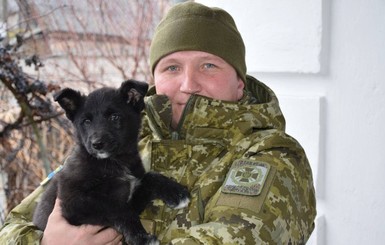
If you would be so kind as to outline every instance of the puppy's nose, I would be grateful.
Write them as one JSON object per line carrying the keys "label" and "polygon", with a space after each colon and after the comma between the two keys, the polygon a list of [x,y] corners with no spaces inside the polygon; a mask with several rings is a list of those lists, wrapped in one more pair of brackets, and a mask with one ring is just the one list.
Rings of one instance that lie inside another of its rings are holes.
{"label": "puppy's nose", "polygon": [[97,141],[92,143],[92,147],[96,150],[100,150],[103,149],[104,143],[101,141]]}

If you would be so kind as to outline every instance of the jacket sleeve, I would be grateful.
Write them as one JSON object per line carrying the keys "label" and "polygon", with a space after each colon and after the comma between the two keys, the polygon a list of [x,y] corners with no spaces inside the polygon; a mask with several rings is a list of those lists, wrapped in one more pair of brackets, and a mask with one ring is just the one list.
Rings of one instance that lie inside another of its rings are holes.
{"label": "jacket sleeve", "polygon": [[[170,232],[170,244],[305,244],[314,229],[314,221],[316,214],[315,196],[311,170],[305,154],[296,141],[290,139],[289,143],[283,141],[274,147],[269,148],[268,142],[261,147],[261,145],[251,147],[241,158],[247,161],[269,164],[270,169],[261,191],[258,195],[250,196],[223,192],[223,184],[208,201],[204,208],[203,222],[192,226],[187,229],[176,229]],[[202,185],[202,193],[204,188]]]}
{"label": "jacket sleeve", "polygon": [[38,199],[43,191],[43,187],[40,186],[11,211],[8,215],[3,226],[0,230],[0,244],[18,244],[22,245],[27,244],[39,244],[42,237],[43,232],[39,230],[34,226],[32,222],[33,212],[36,206]]}

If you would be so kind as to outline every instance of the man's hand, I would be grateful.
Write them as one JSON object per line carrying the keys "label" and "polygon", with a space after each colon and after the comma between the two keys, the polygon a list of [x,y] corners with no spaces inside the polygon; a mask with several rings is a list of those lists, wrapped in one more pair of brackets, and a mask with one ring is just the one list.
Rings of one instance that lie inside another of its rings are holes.
{"label": "man's hand", "polygon": [[55,205],[53,210],[48,219],[47,225],[41,242],[42,245],[52,245],[50,244],[59,245],[82,245],[80,244],[110,245],[121,244],[122,235],[120,234],[112,228],[103,229],[101,226],[89,225],[74,226],[69,224],[62,216],[61,211],[60,200],[56,199]]}

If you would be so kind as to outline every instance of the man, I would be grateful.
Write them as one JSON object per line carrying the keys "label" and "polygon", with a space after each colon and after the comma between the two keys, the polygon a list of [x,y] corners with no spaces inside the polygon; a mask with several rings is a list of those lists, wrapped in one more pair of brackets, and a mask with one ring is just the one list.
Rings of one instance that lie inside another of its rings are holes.
{"label": "man", "polygon": [[[221,9],[208,7],[192,2],[187,2],[173,7],[157,27],[150,50],[150,61],[155,85],[146,98],[146,106],[140,142],[142,158],[148,168],[174,178],[188,187],[192,197],[189,207],[181,210],[171,210],[157,200],[140,215],[148,232],[155,233],[163,244],[305,244],[313,230],[316,211],[315,197],[311,170],[304,152],[298,142],[285,133],[285,122],[274,93],[265,85],[250,76],[246,76],[245,51],[243,41],[231,16]],[[1,232],[0,242],[9,241],[39,242],[40,238],[43,244],[118,244],[122,237],[110,228],[100,231],[102,227],[86,225],[78,227],[71,226],[60,216],[59,199],[50,217],[44,235],[30,223],[33,208],[42,188],[39,188],[11,212]]]}

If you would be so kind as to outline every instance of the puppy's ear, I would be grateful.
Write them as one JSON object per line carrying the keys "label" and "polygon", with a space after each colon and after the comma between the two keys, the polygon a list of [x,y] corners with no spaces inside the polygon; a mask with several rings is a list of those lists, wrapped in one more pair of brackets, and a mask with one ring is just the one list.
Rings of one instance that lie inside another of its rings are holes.
{"label": "puppy's ear", "polygon": [[131,103],[135,109],[139,112],[144,109],[144,96],[146,95],[148,88],[148,84],[144,82],[140,82],[135,80],[128,80],[124,82],[123,82],[119,90],[122,96],[127,99],[127,103]]}
{"label": "puppy's ear", "polygon": [[54,95],[54,100],[58,102],[63,109],[65,110],[67,118],[73,121],[76,113],[79,108],[84,102],[84,96],[82,96],[80,92],[69,88],[65,88]]}

